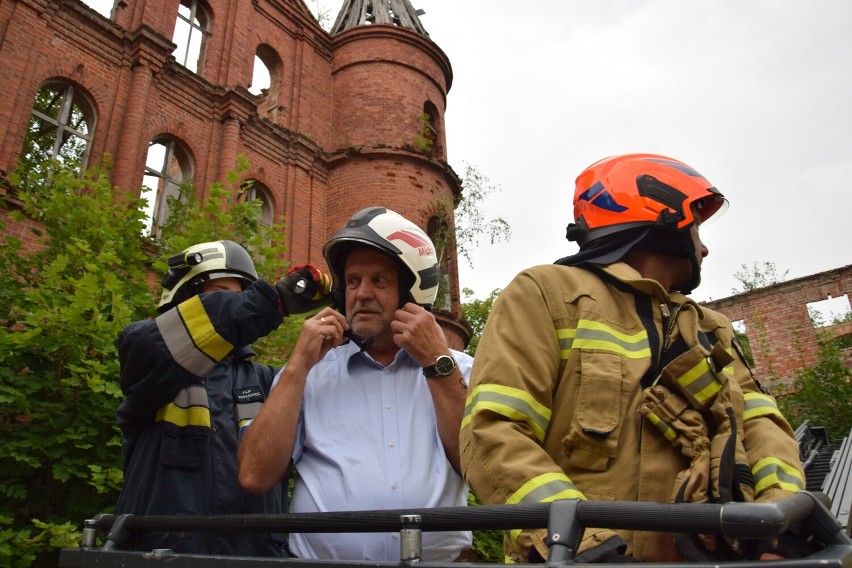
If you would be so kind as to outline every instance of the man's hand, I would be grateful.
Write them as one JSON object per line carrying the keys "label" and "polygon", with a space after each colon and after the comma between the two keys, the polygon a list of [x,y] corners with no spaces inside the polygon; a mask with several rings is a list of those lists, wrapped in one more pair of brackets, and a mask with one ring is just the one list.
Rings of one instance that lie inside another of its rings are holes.
{"label": "man's hand", "polygon": [[395,319],[391,324],[395,344],[407,352],[422,368],[434,364],[438,356],[450,354],[450,350],[445,335],[432,314],[420,306],[412,303],[408,303],[403,307],[395,312]]}
{"label": "man's hand", "polygon": [[317,364],[328,351],[341,343],[348,325],[344,316],[327,306],[318,313],[305,321],[290,359],[278,377],[275,386],[258,414],[246,430],[239,447],[238,458],[240,468],[239,477],[240,484],[248,491],[259,494],[267,491],[284,477],[287,473],[295,444],[299,410],[308,374],[312,367]]}
{"label": "man's hand", "polygon": [[310,318],[305,320],[293,351],[288,362],[287,366],[293,365],[302,366],[305,374],[324,357],[329,350],[338,346],[345,341],[344,332],[350,328],[344,316],[330,307],[326,307]]}

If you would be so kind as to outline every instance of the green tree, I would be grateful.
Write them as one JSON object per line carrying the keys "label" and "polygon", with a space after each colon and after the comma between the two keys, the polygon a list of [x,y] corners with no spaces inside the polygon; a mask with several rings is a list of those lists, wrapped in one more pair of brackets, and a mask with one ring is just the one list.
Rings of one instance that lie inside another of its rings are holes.
{"label": "green tree", "polygon": [[[483,203],[489,195],[500,189],[473,165],[465,163],[465,173],[461,180],[462,194],[453,201],[439,196],[435,210],[437,224],[428,228],[429,234],[435,245],[440,267],[444,267],[447,251],[454,247],[457,254],[465,258],[472,268],[472,251],[479,245],[481,238],[487,238],[491,244],[503,241],[508,241],[511,237],[511,228],[508,222],[501,217],[487,219],[483,212]],[[440,282],[435,307],[449,309],[449,278],[442,278]],[[452,211],[453,223],[449,223]]]}
{"label": "green tree", "polygon": [[[4,200],[10,219],[25,226],[35,222],[30,235],[39,244],[34,252],[9,232],[0,247],[0,259],[6,270],[0,285],[0,375],[0,450],[5,458],[0,483],[0,566],[55,565],[58,548],[78,545],[82,520],[113,509],[122,481],[122,451],[114,413],[123,396],[117,382],[119,371],[114,339],[129,322],[154,315],[159,288],[151,290],[147,283],[166,272],[166,257],[198,242],[222,239],[237,240],[252,253],[260,276],[272,281],[285,270],[282,224],[266,227],[259,224],[261,202],[242,199],[240,177],[248,166],[241,158],[225,183],[212,184],[203,202],[187,184],[180,200],[172,202],[173,215],[159,230],[157,241],[144,236],[143,201],[126,195],[109,183],[109,164],[79,175],[75,166],[52,163],[30,171],[24,186],[18,173],[9,177],[10,190],[22,204],[19,208]],[[300,324],[289,320],[282,333],[272,334],[262,346],[254,345],[272,364],[281,364],[296,339]]]}
{"label": "green tree", "polygon": [[[153,264],[156,275],[166,274],[168,267],[166,259],[192,245],[202,242],[229,239],[241,244],[251,255],[260,278],[272,283],[286,273],[288,263],[282,259],[287,249],[284,241],[285,225],[282,220],[268,226],[261,223],[262,201],[245,199],[245,195],[251,184],[243,179],[250,166],[243,155],[236,158],[235,167],[227,173],[225,181],[213,183],[208,189],[207,195],[203,200],[199,199],[190,179],[182,184],[179,198],[168,198],[170,214],[166,222],[157,229],[160,252]],[[304,317],[286,318],[283,325],[274,333],[260,340],[253,345],[258,354],[258,360],[273,365],[280,365],[286,360],[295,344]]]}
{"label": "green tree", "polygon": [[[494,302],[500,294],[500,289],[493,290],[485,300],[478,300],[473,298],[474,292],[468,288],[463,288],[463,296],[468,300],[462,303],[461,309],[463,318],[471,325],[472,331],[471,340],[466,350],[468,354],[474,356],[483,330]],[[484,531],[473,531],[473,540],[471,548],[476,552],[479,560],[483,562],[502,563],[504,559],[503,538],[503,532],[498,530],[488,530]],[[468,498],[468,505],[475,506],[481,504],[474,493],[470,492]]]}
{"label": "green tree", "polygon": [[455,231],[453,236],[455,240],[457,253],[466,259],[472,267],[471,255],[473,248],[479,245],[481,238],[486,237],[492,245],[499,242],[508,241],[511,237],[511,225],[502,217],[487,219],[483,212],[483,203],[489,195],[500,191],[500,187],[495,185],[473,165],[464,162],[465,171],[462,177],[462,197],[455,206],[454,218],[455,222]]}
{"label": "green tree", "polygon": [[147,286],[148,258],[143,249],[150,243],[142,236],[143,218],[138,201],[111,187],[107,169],[93,169],[81,177],[75,167],[54,163],[37,170],[51,175],[38,181],[31,174],[25,187],[20,186],[20,175],[9,176],[13,194],[23,203],[20,209],[4,203],[11,219],[20,223],[36,220],[40,228],[31,229],[40,246],[35,252],[25,249],[20,239],[7,233],[0,249],[5,278],[0,279],[0,419],[0,452],[4,456],[0,490],[0,565],[28,566],[38,558],[50,563],[57,547],[75,545],[79,538],[77,529],[84,518],[112,508],[122,479],[119,431],[115,425],[115,410],[121,395],[117,384],[118,368],[112,341],[127,323],[150,314],[151,294]]}
{"label": "green tree", "polygon": [[[840,314],[829,314],[832,316],[828,322],[825,321],[825,317],[823,313],[809,305],[808,311],[811,321],[815,328],[819,328],[843,324],[852,321],[852,311],[847,311]],[[847,335],[834,338],[831,341],[841,349],[852,347],[852,336]]]}
{"label": "green tree", "polygon": [[818,362],[814,367],[798,372],[794,384],[794,393],[779,398],[779,405],[782,412],[795,428],[807,418],[812,423],[826,427],[830,435],[839,438],[848,435],[852,426],[852,407],[849,403],[852,398],[852,371],[846,365],[840,348],[835,342],[821,340],[818,355]]}
{"label": "green tree", "polygon": [[742,264],[740,268],[733,276],[742,284],[742,289],[736,288],[732,288],[732,293],[737,294],[747,292],[782,282],[789,275],[789,270],[786,270],[780,275],[774,262],[765,261],[760,263],[753,262],[751,268],[746,264]]}
{"label": "green tree", "polygon": [[331,10],[325,3],[318,0],[311,0],[309,3],[309,8],[313,14],[322,29],[329,32],[334,22],[332,18]]}
{"label": "green tree", "polygon": [[463,296],[467,301],[463,302],[461,306],[462,317],[471,325],[472,331],[471,340],[466,350],[467,353],[474,357],[483,330],[486,322],[494,303],[502,290],[500,289],[494,289],[485,300],[478,300],[473,297],[474,292],[468,288],[463,288]]}

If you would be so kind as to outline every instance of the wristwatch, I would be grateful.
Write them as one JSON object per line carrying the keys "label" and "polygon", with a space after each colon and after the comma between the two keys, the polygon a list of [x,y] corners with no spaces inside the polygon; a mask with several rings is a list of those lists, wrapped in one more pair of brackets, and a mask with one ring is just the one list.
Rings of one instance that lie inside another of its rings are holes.
{"label": "wristwatch", "polygon": [[457,365],[453,357],[449,355],[442,355],[437,358],[434,364],[423,368],[423,373],[426,378],[429,378],[437,376],[445,376],[451,374]]}

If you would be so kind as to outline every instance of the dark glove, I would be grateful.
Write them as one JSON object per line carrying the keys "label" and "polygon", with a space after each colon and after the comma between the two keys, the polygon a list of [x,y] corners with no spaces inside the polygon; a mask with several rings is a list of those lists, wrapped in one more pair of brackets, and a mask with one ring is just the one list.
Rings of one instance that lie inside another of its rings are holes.
{"label": "dark glove", "polygon": [[638,559],[624,554],[627,548],[627,543],[619,536],[614,536],[601,544],[593,548],[588,549],[577,555],[574,560],[578,563],[636,563],[640,562]]}
{"label": "dark glove", "polygon": [[332,279],[328,273],[315,266],[307,264],[293,267],[284,278],[277,281],[275,285],[281,299],[284,309],[284,316],[308,313],[332,303],[331,289]]}
{"label": "dark glove", "polygon": [[819,545],[815,543],[811,543],[805,536],[798,534],[793,529],[781,534],[777,539],[770,541],[760,541],[757,547],[756,556],[768,552],[776,554],[785,558],[793,559],[807,557],[820,549]]}

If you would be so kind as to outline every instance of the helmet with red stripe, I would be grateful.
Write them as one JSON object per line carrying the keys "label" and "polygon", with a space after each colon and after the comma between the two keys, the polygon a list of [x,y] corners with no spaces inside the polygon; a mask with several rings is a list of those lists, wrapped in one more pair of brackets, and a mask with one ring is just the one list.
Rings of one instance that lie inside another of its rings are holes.
{"label": "helmet with red stripe", "polygon": [[433,242],[421,228],[399,214],[383,207],[369,207],[354,214],[343,227],[328,240],[323,249],[325,260],[333,278],[332,288],[339,305],[343,308],[344,272],[345,260],[349,253],[356,248],[364,247],[377,249],[395,260],[399,268],[400,303],[414,302],[430,309],[437,295],[439,280],[438,262]]}

